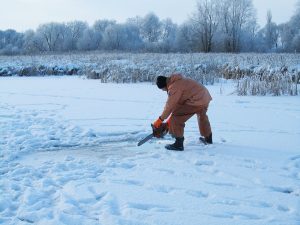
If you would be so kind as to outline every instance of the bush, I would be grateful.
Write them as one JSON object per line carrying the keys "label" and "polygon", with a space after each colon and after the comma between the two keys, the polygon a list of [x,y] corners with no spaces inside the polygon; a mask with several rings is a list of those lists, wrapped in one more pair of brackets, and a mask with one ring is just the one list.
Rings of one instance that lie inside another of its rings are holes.
{"label": "bush", "polygon": [[263,73],[262,75],[258,74],[253,76],[245,76],[237,81],[237,87],[236,87],[238,95],[266,95],[268,94],[276,96],[285,95],[299,95],[298,87],[299,77],[297,81],[293,79],[293,75],[286,73],[277,73],[273,74],[267,73]]}

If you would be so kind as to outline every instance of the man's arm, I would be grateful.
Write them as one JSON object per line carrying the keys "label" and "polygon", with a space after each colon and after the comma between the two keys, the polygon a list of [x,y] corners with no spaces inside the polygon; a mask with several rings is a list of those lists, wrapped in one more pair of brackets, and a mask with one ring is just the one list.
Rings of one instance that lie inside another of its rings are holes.
{"label": "man's arm", "polygon": [[169,117],[170,114],[172,113],[176,106],[178,102],[181,97],[182,93],[183,92],[179,90],[173,91],[174,90],[169,90],[168,94],[168,98],[164,108],[164,110],[160,116],[161,120],[164,120]]}

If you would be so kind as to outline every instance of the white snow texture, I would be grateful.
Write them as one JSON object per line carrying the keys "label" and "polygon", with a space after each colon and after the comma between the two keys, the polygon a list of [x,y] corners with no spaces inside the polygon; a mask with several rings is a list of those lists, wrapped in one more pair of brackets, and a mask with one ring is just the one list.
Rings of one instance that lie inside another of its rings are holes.
{"label": "white snow texture", "polygon": [[150,124],[160,115],[167,97],[165,92],[161,91],[151,84],[103,84],[96,80],[87,80],[80,77],[0,77],[0,224],[13,225],[19,224],[66,225],[199,225],[300,225],[300,96],[262,97],[242,97],[232,94],[235,85],[229,82],[208,87],[213,97],[208,113],[212,124],[214,144],[206,147],[200,143],[197,121],[194,117],[185,125],[185,152],[176,152],[165,150],[164,145],[173,142],[172,138],[154,139],[140,147],[136,146],[137,142],[151,132]]}

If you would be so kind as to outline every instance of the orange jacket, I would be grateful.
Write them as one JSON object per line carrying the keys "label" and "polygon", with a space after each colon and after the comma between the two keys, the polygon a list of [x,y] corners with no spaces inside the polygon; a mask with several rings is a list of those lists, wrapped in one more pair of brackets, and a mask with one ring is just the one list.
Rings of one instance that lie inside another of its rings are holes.
{"label": "orange jacket", "polygon": [[209,92],[206,87],[199,83],[193,80],[187,78],[183,78],[181,74],[172,74],[167,80],[167,86],[168,98],[164,108],[164,110],[160,117],[164,120],[175,110],[178,105],[183,106],[181,105],[197,106],[201,107],[202,106],[208,105],[212,98]]}

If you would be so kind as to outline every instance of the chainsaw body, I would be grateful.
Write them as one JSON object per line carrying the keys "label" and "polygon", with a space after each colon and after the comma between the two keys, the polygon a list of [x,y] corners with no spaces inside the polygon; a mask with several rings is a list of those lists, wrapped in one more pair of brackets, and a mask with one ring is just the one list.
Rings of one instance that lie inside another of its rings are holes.
{"label": "chainsaw body", "polygon": [[169,130],[168,128],[168,124],[167,123],[163,123],[159,126],[161,127],[155,128],[153,124],[151,124],[152,129],[153,133],[153,136],[157,138],[162,138],[167,134]]}
{"label": "chainsaw body", "polygon": [[163,123],[159,126],[161,127],[155,128],[153,124],[151,124],[152,130],[152,134],[149,135],[144,138],[138,142],[138,146],[140,146],[148,141],[154,137],[158,138],[162,138],[167,134],[169,130],[168,123]]}

